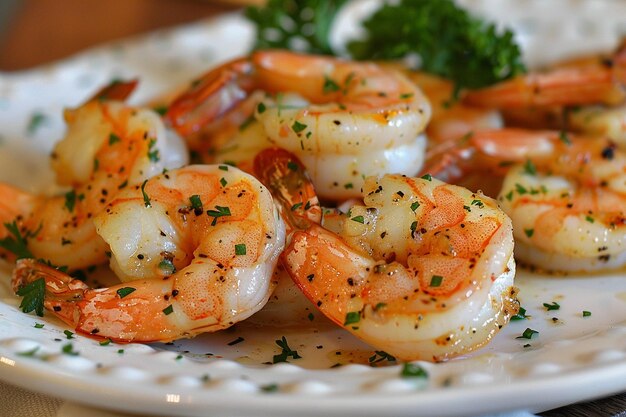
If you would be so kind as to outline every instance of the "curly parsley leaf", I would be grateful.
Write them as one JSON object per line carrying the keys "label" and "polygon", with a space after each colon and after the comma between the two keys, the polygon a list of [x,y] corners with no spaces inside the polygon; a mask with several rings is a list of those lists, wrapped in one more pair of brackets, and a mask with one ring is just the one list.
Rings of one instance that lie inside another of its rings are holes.
{"label": "curly parsley leaf", "polygon": [[34,310],[37,316],[43,317],[45,290],[45,278],[40,278],[16,290],[16,294],[23,297],[19,307],[24,313],[28,313]]}
{"label": "curly parsley leaf", "polygon": [[251,6],[246,9],[245,14],[247,18],[256,24],[257,33],[256,42],[254,49],[283,48],[322,54],[333,54],[332,48],[330,44],[330,31],[335,18],[338,12],[348,0],[269,0],[264,7]]}
{"label": "curly parsley leaf", "polygon": [[463,88],[480,88],[525,72],[519,48],[514,41],[513,33],[509,30],[499,32],[495,25],[486,23],[458,7],[450,0],[402,0],[397,3],[384,5],[362,24],[368,33],[364,39],[350,42],[347,48],[356,59],[395,59],[414,54],[419,56],[422,70],[454,80],[457,90]]}
{"label": "curly parsley leaf", "polygon": [[22,236],[16,221],[11,222],[13,223],[5,223],[4,225],[10,235],[0,240],[0,247],[5,249],[16,255],[17,259],[28,258],[34,258],[34,256],[27,247],[27,238],[34,236],[27,234]]}

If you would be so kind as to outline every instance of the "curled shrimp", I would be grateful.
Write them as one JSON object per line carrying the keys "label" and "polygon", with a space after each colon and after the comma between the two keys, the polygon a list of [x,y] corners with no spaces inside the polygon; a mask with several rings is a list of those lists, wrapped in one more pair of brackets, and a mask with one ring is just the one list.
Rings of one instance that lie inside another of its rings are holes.
{"label": "curled shrimp", "polygon": [[[304,163],[311,175],[321,197],[337,199],[357,196],[364,177],[392,171],[411,175],[416,173],[422,163],[425,140],[421,134],[430,116],[430,105],[419,89],[399,72],[370,63],[359,63],[333,58],[278,51],[262,51],[254,53],[248,58],[232,61],[210,72],[171,105],[167,115],[172,125],[184,136],[189,136],[206,125],[222,118],[259,90],[267,94],[258,95],[252,119],[240,128],[244,133],[234,136],[222,149],[249,147],[252,140],[255,151],[272,146],[282,147],[296,154]],[[238,157],[236,151],[222,158]]]}
{"label": "curled shrimp", "polygon": [[460,150],[450,154],[441,171],[442,176],[454,180],[472,169],[490,170],[491,176],[502,176],[503,180],[498,198],[500,205],[513,221],[517,260],[546,270],[570,272],[593,271],[623,267],[626,262],[626,156],[611,140],[600,137],[583,137],[563,132],[510,129],[476,131]]}
{"label": "curled shrimp", "polygon": [[[186,162],[186,152],[179,139],[167,135],[163,124],[157,115],[150,110],[128,107],[120,101],[130,94],[136,83],[116,83],[100,91],[93,99],[76,109],[66,110],[65,115],[68,131],[64,139],[56,145],[52,155],[52,166],[56,173],[58,182],[73,188],[64,195],[51,197],[29,194],[7,184],[0,184],[0,193],[2,197],[2,219],[5,224],[15,220],[23,236],[28,236],[28,248],[33,255],[73,269],[106,262],[106,246],[102,240],[97,238],[91,219],[101,210],[116,192],[164,169],[179,166]],[[0,237],[5,238],[9,231],[2,230]]]}
{"label": "curled shrimp", "polygon": [[610,57],[601,57],[587,58],[565,63],[545,72],[536,72],[514,78],[486,88],[467,92],[464,98],[464,102],[473,105],[500,108],[520,108],[562,105],[572,106],[594,104],[618,105],[626,101],[626,40],[624,40]]}
{"label": "curled shrimp", "polygon": [[[2,224],[15,223],[22,237],[27,240],[27,247],[33,257],[46,259],[54,264],[76,269],[106,262],[107,245],[97,236],[92,220],[118,192],[166,169],[181,166],[187,162],[187,152],[180,138],[167,132],[159,116],[151,110],[127,106],[122,102],[134,89],[136,82],[117,82],[97,93],[94,97],[78,108],[66,110],[64,115],[68,127],[66,135],[54,148],[51,162],[59,184],[71,187],[64,195],[49,196],[29,193],[0,182],[0,215]],[[3,229],[0,233],[0,239],[16,239]]]}
{"label": "curled shrimp", "polygon": [[110,246],[113,268],[125,283],[107,288],[93,289],[57,270],[28,259],[19,260],[13,275],[14,290],[43,277],[46,284],[45,307],[80,332],[125,342],[168,341],[226,328],[256,312],[266,303],[275,284],[270,278],[284,244],[285,229],[268,190],[254,178],[233,167],[219,166],[187,166],[152,178],[119,194],[95,220],[99,233]]}
{"label": "curled shrimp", "polygon": [[[283,263],[294,281],[309,299],[330,319],[366,342],[403,360],[422,360],[441,361],[473,350],[488,342],[518,309],[514,281],[513,239],[510,219],[497,206],[495,201],[480,194],[430,178],[411,178],[399,175],[386,175],[379,178],[369,176],[365,181],[363,191],[364,204],[355,204],[346,214],[335,211],[325,214],[321,225],[300,217],[300,223],[294,225],[282,257]],[[282,201],[291,201],[299,188],[279,181],[285,169],[269,170],[261,178],[275,194],[288,195]],[[280,164],[280,158],[265,158]],[[282,211],[294,212],[287,204]]]}

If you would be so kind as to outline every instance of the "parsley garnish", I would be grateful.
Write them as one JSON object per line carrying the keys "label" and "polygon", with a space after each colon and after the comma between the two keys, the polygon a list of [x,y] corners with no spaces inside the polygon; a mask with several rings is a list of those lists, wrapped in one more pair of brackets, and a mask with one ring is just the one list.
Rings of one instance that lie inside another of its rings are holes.
{"label": "parsley garnish", "polygon": [[62,352],[65,354],[73,356],[78,356],[79,354],[79,352],[75,351],[74,350],[72,343],[66,343],[62,348]]}
{"label": "parsley garnish", "polygon": [[292,130],[296,133],[300,133],[307,128],[307,125],[299,122],[295,120],[292,126]]}
{"label": "parsley garnish", "polygon": [[382,361],[386,360],[390,362],[395,362],[396,358],[393,356],[383,351],[375,351],[374,355],[370,357],[369,356],[368,362],[373,365]]}
{"label": "parsley garnish", "polygon": [[355,311],[353,312],[349,312],[347,313],[345,318],[344,325],[345,326],[352,324],[357,323],[360,321],[361,316],[359,311]]}
{"label": "parsley garnish", "polygon": [[519,310],[517,314],[512,316],[510,320],[513,321],[523,320],[528,318],[528,316],[526,314],[526,309],[522,308],[524,307],[519,307]]}
{"label": "parsley garnish", "polygon": [[356,222],[359,223],[364,224],[364,216],[360,215],[358,216],[352,217],[351,220]]}
{"label": "parsley garnish", "polygon": [[297,359],[301,358],[297,351],[292,350],[289,346],[284,335],[280,340],[276,340],[275,342],[283,351],[279,354],[273,356],[273,363],[286,362],[289,357],[294,358],[292,359]]}
{"label": "parsley garnish", "polygon": [[214,218],[211,224],[211,226],[215,226],[219,217],[227,216],[231,216],[231,213],[229,207],[217,206],[215,206],[215,210],[209,210],[207,211],[207,215]]}
{"label": "parsley garnish", "polygon": [[27,233],[24,237],[20,232],[16,220],[11,223],[5,223],[4,225],[10,235],[0,240],[0,247],[5,249],[16,255],[17,259],[28,258],[34,258],[34,256],[27,247],[27,238],[35,235]]}
{"label": "parsley garnish", "polygon": [[31,136],[43,125],[47,122],[47,116],[40,112],[36,112],[31,115],[31,117],[27,126],[27,135]]}
{"label": "parsley garnish", "polygon": [[428,374],[426,370],[417,364],[411,363],[405,363],[400,373],[401,377],[406,378],[428,378]]}
{"label": "parsley garnish", "polygon": [[242,255],[246,255],[247,251],[246,246],[245,244],[235,244],[235,254],[239,256]]}
{"label": "parsley garnish", "polygon": [[[248,7],[245,12],[246,17],[255,23],[257,31],[256,42],[254,49],[283,48],[290,49],[297,40],[303,45],[303,50],[313,53],[322,54],[332,54],[332,50],[329,37],[332,24],[339,10],[348,0],[269,0],[264,7]],[[315,30],[305,30],[306,26]]]}
{"label": "parsley garnish", "polygon": [[114,133],[110,133],[109,138],[109,142],[108,140],[109,145],[112,145],[121,141],[120,137]]}
{"label": "parsley garnish", "polygon": [[74,337],[74,333],[68,330],[64,330],[64,332],[63,332],[65,335],[67,339],[73,339]]}
{"label": "parsley garnish", "polygon": [[28,313],[35,310],[36,315],[42,317],[43,315],[45,292],[46,284],[44,278],[40,278],[22,287],[17,290],[16,294],[23,297],[19,307],[24,313]]}
{"label": "parsley garnish", "polygon": [[151,202],[149,197],[145,191],[145,187],[148,181],[148,179],[147,179],[142,183],[141,188],[141,190],[143,197],[145,207],[150,208],[151,206]]}
{"label": "parsley garnish", "polygon": [[170,304],[169,306],[162,310],[162,311],[165,315],[169,315],[169,314],[173,313],[173,305]]}
{"label": "parsley garnish", "polygon": [[120,298],[123,298],[127,296],[136,290],[135,288],[131,287],[124,287],[117,290],[116,291],[116,292]]}
{"label": "parsley garnish", "polygon": [[516,337],[516,339],[531,339],[534,334],[538,334],[539,332],[534,330],[530,328],[526,328],[526,329],[521,336]]}
{"label": "parsley garnish", "polygon": [[550,303],[552,304],[547,303],[543,303],[543,305],[546,309],[546,311],[558,310],[560,309],[560,305],[558,303],[554,302]]}
{"label": "parsley garnish", "polygon": [[435,275],[434,274],[431,278],[429,286],[432,287],[438,287],[442,284],[443,278],[443,276]]}
{"label": "parsley garnish", "polygon": [[591,316],[591,312],[589,311],[583,311],[582,313],[583,317],[587,317]]}

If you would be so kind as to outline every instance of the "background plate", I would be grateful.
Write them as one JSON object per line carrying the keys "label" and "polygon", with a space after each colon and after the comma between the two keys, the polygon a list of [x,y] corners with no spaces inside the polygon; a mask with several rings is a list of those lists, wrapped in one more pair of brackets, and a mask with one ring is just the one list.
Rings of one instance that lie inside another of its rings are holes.
{"label": "background plate", "polygon": [[[0,263],[0,379],[37,391],[104,408],[165,415],[205,416],[207,412],[223,415],[318,415],[326,413],[345,416],[408,415],[454,416],[518,409],[537,411],[626,390],[626,281],[621,273],[591,276],[551,277],[520,271],[516,279],[522,303],[531,318],[509,324],[488,346],[470,355],[442,364],[422,363],[429,373],[428,381],[401,379],[399,365],[383,361],[373,368],[368,361],[375,351],[342,330],[333,327],[316,313],[313,322],[306,319],[294,326],[280,328],[243,323],[230,330],[172,344],[100,346],[97,341],[77,336],[68,341],[63,324],[47,314],[43,319],[21,313],[7,283],[11,266]],[[140,77],[142,85],[132,100],[139,104],[185,84],[214,64],[247,52],[253,32],[240,15],[234,15],[110,45],[43,68],[16,74],[0,74],[0,179],[33,190],[53,191],[46,159],[53,143],[63,135],[62,108],[80,103],[98,87],[114,78]],[[529,62],[535,65],[573,53],[614,47],[620,33],[626,33],[626,3],[609,1],[467,0],[460,3],[514,27]],[[371,10],[372,1],[362,1],[345,10],[335,34],[338,41],[355,32],[354,20]],[[265,365],[281,350],[274,342],[284,336],[303,358],[278,365]],[[531,340],[516,339],[528,326],[539,332]],[[561,310],[547,312],[542,303],[557,301]],[[77,355],[67,355],[61,351],[69,342]],[[591,317],[583,317],[582,310],[591,311]]]}

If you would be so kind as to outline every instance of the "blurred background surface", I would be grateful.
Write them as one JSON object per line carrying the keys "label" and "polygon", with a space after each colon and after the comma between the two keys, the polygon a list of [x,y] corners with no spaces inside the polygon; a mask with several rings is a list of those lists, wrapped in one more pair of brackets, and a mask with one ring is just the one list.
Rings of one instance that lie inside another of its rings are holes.
{"label": "blurred background surface", "polygon": [[225,0],[219,1],[177,0],[0,0],[0,71],[14,71],[27,69],[63,58],[94,45],[127,37],[157,29],[169,27],[205,18],[236,9],[245,4],[259,3],[263,0]]}

